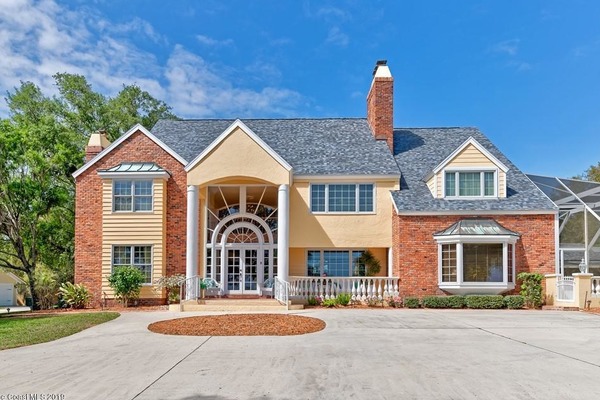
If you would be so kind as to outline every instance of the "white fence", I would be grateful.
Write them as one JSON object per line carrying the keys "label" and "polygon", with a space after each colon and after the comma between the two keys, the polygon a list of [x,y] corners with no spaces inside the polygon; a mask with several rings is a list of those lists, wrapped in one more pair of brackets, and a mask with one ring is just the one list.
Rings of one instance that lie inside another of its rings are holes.
{"label": "white fence", "polygon": [[575,283],[573,277],[557,277],[556,285],[557,287],[557,300],[562,301],[574,301],[574,287]]}
{"label": "white fence", "polygon": [[593,276],[591,280],[591,297],[594,298],[600,298],[600,276]]}
{"label": "white fence", "polygon": [[293,298],[307,299],[311,297],[319,297],[325,299],[334,298],[341,293],[346,293],[351,295],[353,300],[359,300],[363,301],[373,298],[382,299],[389,296],[399,296],[398,278],[393,277],[297,277],[290,277],[290,288],[289,295]]}

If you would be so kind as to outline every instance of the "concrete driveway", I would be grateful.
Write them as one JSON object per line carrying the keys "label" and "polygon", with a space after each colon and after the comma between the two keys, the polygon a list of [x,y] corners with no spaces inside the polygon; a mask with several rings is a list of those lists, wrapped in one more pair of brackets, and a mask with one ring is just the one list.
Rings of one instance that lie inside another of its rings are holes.
{"label": "concrete driveway", "polygon": [[[528,311],[419,310],[305,310],[294,313],[323,319],[327,324],[326,330],[308,335],[284,337],[182,337],[154,334],[145,329],[150,322],[183,316],[169,312],[129,312],[112,321],[57,341],[18,349],[0,351],[0,400],[9,399],[8,395],[38,394],[38,398],[71,400],[78,399],[421,399],[598,399],[600,383],[600,316],[576,312]],[[40,397],[44,394],[64,395],[64,397]],[[201,315],[187,312],[184,316]]]}

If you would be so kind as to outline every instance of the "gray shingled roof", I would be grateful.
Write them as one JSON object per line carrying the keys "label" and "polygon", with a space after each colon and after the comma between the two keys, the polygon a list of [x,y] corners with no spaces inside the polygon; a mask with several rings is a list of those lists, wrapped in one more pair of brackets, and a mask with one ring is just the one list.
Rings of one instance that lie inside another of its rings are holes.
{"label": "gray shingled roof", "polygon": [[[242,119],[247,126],[293,167],[295,175],[400,175],[400,171],[385,142],[374,139],[366,119],[362,118],[334,118],[329,119]],[[209,119],[205,120],[159,120],[152,129],[153,134],[186,160],[190,162],[207,147],[236,120],[229,119]]]}
{"label": "gray shingled roof", "polygon": [[[402,173],[401,190],[391,193],[399,213],[409,213],[413,212],[426,213],[473,211],[546,211],[557,210],[556,206],[514,165],[476,128],[396,128],[394,132],[394,155]],[[450,200],[433,198],[423,178],[437,166],[456,149],[466,141],[471,136],[510,169],[507,173],[507,197],[500,199],[478,200]]]}

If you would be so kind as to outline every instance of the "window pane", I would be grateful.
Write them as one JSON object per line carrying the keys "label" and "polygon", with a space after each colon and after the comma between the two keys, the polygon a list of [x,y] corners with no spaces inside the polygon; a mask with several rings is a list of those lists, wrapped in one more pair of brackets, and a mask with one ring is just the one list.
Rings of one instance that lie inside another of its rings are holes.
{"label": "window pane", "polygon": [[366,276],[366,271],[365,264],[359,262],[359,258],[363,255],[364,251],[352,251],[352,275],[355,276]]}
{"label": "window pane", "polygon": [[135,211],[151,211],[152,209],[152,196],[135,196]]}
{"label": "window pane", "polygon": [[350,251],[324,251],[324,273],[328,276],[349,276],[350,261],[349,259],[350,255]]}
{"label": "window pane", "polygon": [[151,246],[133,246],[133,265],[138,268],[144,273],[145,277],[145,283],[152,283],[151,268],[152,263],[151,258]]}
{"label": "window pane", "polygon": [[343,185],[329,185],[329,212],[352,212],[356,211],[356,185],[351,185],[345,184]]}
{"label": "window pane", "polygon": [[480,186],[481,174],[478,172],[460,172],[459,175],[459,196],[481,196],[481,184]]}
{"label": "window pane", "polygon": [[131,246],[113,246],[113,266],[120,266],[131,265]]}
{"label": "window pane", "polygon": [[321,264],[320,257],[320,251],[308,251],[307,258],[307,275],[310,276],[319,276],[321,275],[320,268],[320,262]]}
{"label": "window pane", "polygon": [[131,186],[132,182],[130,181],[114,181],[114,194],[115,196],[124,195],[131,195]]}
{"label": "window pane", "polygon": [[445,174],[445,196],[456,196],[456,188],[455,184],[456,174],[452,172]]}
{"label": "window pane", "polygon": [[147,195],[151,196],[152,194],[152,181],[148,180],[145,180],[141,181],[135,181],[134,184],[135,191],[134,195]]}
{"label": "window pane", "polygon": [[442,282],[457,282],[457,272],[456,249],[456,244],[446,244],[442,246]]}
{"label": "window pane", "polygon": [[359,184],[359,212],[373,212],[373,184]]}
{"label": "window pane", "polygon": [[508,271],[508,282],[510,283],[514,283],[513,266],[513,246],[512,244],[508,244],[508,248],[507,257],[508,257],[507,261]]}
{"label": "window pane", "polygon": [[484,175],[484,191],[485,189],[484,195],[487,196],[494,196],[495,194],[495,181],[494,177],[495,173],[493,172],[485,172]]}
{"label": "window pane", "polygon": [[325,185],[311,185],[311,212],[325,212]]}
{"label": "window pane", "polygon": [[463,280],[466,282],[503,282],[503,265],[502,244],[463,244]]}
{"label": "window pane", "polygon": [[132,200],[131,196],[115,196],[114,199],[114,211],[132,211]]}

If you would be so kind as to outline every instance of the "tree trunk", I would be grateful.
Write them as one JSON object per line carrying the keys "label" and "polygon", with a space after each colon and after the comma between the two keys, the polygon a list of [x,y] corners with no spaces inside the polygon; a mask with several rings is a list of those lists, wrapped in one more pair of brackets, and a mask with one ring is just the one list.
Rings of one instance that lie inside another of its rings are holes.
{"label": "tree trunk", "polygon": [[37,310],[40,308],[38,302],[38,301],[35,290],[35,284],[34,280],[33,273],[32,271],[29,271],[26,273],[29,281],[29,284],[30,296],[32,300],[32,310]]}

